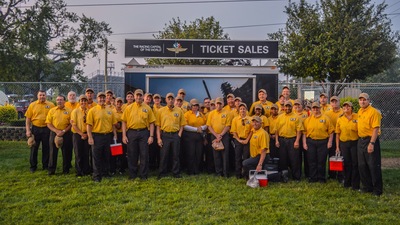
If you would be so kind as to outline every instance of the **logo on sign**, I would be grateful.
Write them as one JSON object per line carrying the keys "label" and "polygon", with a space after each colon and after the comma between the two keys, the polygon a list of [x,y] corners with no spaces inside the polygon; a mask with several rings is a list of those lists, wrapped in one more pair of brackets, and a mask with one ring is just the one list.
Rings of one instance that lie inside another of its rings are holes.
{"label": "logo on sign", "polygon": [[184,52],[188,49],[186,48],[182,48],[181,44],[177,42],[176,41],[173,45],[173,48],[167,48],[168,51],[175,52],[175,54],[177,54],[181,52]]}

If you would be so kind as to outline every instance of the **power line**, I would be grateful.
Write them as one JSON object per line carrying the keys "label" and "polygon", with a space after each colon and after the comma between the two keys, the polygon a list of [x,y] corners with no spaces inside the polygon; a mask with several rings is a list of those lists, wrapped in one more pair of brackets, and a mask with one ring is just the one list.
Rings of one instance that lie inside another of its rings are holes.
{"label": "power line", "polygon": [[[266,24],[248,25],[233,26],[223,27],[220,28],[224,29],[231,29],[244,28],[261,27],[272,26],[276,26],[285,25],[285,23],[274,23],[270,24]],[[137,32],[119,33],[115,33],[110,35],[129,35],[146,34],[151,34],[160,32],[158,31],[145,31],[143,32]]]}
{"label": "power line", "polygon": [[[163,5],[184,4],[202,4],[223,3],[231,3],[252,2],[284,2],[287,0],[213,0],[199,0],[197,1],[181,1],[159,2],[149,2],[127,3],[106,3],[84,4],[69,4],[65,6],[68,7],[96,7],[115,6],[135,6],[156,5]],[[18,8],[28,8],[32,6],[30,6],[18,6]]]}

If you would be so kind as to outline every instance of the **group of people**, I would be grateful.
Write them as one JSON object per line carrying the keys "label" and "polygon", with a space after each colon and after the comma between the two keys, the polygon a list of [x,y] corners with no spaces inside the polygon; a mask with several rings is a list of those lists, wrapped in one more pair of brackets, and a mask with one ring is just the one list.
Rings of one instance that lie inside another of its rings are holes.
{"label": "group of people", "polygon": [[[223,98],[219,97],[214,99],[205,98],[201,104],[197,99],[185,100],[186,92],[181,88],[176,95],[169,93],[165,96],[165,106],[161,105],[162,99],[159,94],[144,93],[140,88],[126,93],[126,104],[122,98],[116,98],[111,90],[97,93],[97,103],[93,89],[89,88],[77,99],[76,93],[72,91],[68,93],[68,101],[61,95],[56,98],[57,106],[46,100],[45,91],[38,91],[38,100],[31,104],[26,113],[26,135],[34,140],[30,156],[31,172],[35,172],[37,168],[38,145],[42,144],[42,165],[49,175],[55,175],[57,163],[58,151],[61,147],[63,162],[63,173],[69,173],[74,151],[76,175],[81,176],[92,174],[93,180],[98,183],[105,177],[128,171],[129,179],[147,179],[151,168],[158,169],[158,178],[161,179],[171,173],[173,177],[180,178],[183,170],[190,175],[196,175],[203,171],[227,178],[232,170],[237,178],[248,177],[248,170],[263,170],[271,160],[279,158],[278,170],[284,182],[288,180],[287,173],[294,181],[300,181],[303,172],[309,182],[326,182],[326,162],[329,157],[340,153],[344,158],[344,173],[329,170],[328,178],[336,179],[346,187],[381,196],[383,190],[382,183],[379,136],[381,116],[380,112],[371,106],[368,94],[362,93],[359,97],[360,109],[358,113],[353,112],[352,102],[346,102],[340,108],[340,98],[332,96],[328,105],[328,95],[322,93],[318,102],[312,103],[307,111],[301,100],[290,100],[290,88],[284,87],[278,101],[275,104],[267,100],[267,92],[264,88],[257,91],[258,100],[249,107],[237,96],[229,93],[226,97],[226,106]],[[112,143],[123,143],[123,155],[111,156],[110,147]]]}

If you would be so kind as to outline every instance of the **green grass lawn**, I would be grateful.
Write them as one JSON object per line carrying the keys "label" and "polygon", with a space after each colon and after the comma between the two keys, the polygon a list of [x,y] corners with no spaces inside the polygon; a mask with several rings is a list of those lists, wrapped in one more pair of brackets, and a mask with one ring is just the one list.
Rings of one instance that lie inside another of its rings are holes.
{"label": "green grass lawn", "polygon": [[400,224],[400,169],[383,170],[384,186],[384,193],[380,198],[342,188],[336,181],[330,181],[326,184],[311,184],[307,182],[271,183],[266,188],[251,189],[245,185],[245,181],[234,178],[219,178],[209,175],[185,176],[181,179],[167,178],[157,180],[155,174],[146,181],[135,180],[130,182],[125,175],[105,179],[100,183],[94,183],[90,177],[76,178],[74,174],[60,176],[61,158],[56,176],[48,176],[46,171],[29,172],[29,151],[25,142],[0,142],[0,224],[322,224]]}

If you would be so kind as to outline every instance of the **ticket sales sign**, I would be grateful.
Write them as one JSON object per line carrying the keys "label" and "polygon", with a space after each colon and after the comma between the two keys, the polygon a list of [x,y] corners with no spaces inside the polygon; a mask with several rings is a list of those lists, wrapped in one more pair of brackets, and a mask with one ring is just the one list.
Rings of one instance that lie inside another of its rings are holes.
{"label": "ticket sales sign", "polygon": [[241,59],[248,58],[259,59],[274,58],[278,58],[278,41],[241,41],[219,40],[172,40],[150,39],[125,39],[125,57],[161,58],[198,58],[207,59],[230,58],[232,59],[237,58]]}

